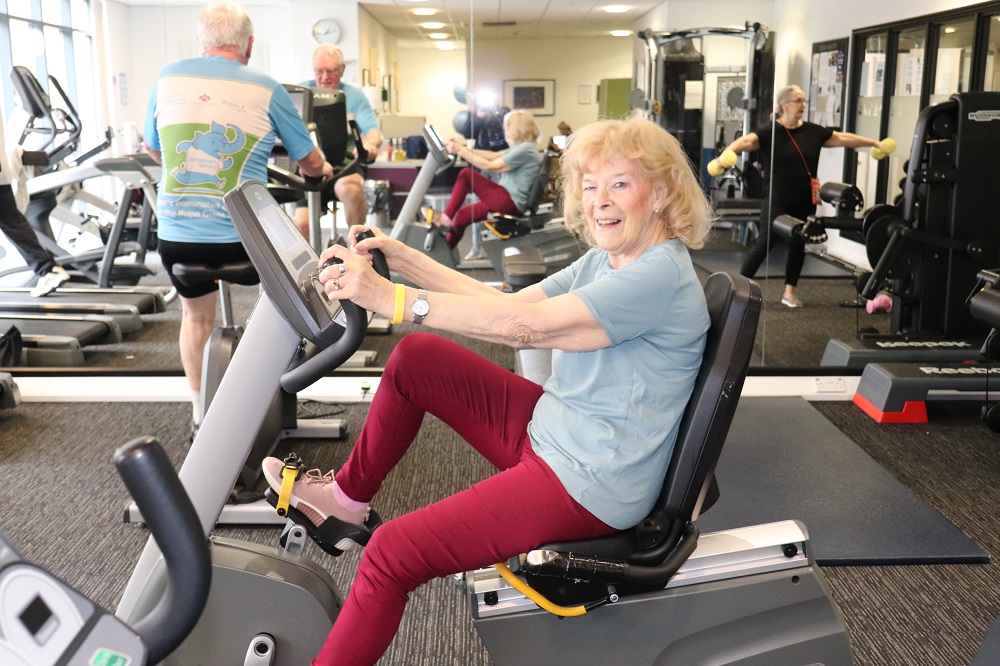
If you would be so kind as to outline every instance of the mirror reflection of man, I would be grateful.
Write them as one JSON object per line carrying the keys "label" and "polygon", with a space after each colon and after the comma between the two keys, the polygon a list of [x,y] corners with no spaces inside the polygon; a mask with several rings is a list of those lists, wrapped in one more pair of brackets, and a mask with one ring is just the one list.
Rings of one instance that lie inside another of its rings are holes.
{"label": "mirror reflection of man", "polygon": [[[344,93],[348,118],[354,118],[362,135],[362,144],[370,161],[374,160],[383,141],[376,115],[364,94],[358,87],[341,82],[345,70],[344,55],[338,47],[324,43],[314,50],[312,62],[315,79],[303,82],[303,86],[340,90]],[[364,179],[361,172],[340,176],[334,186],[334,196],[343,206],[347,227],[364,224],[367,210],[364,189]],[[302,205],[296,210],[295,221],[305,237],[309,235],[308,209]],[[323,205],[324,211],[328,203],[325,199]]]}
{"label": "mirror reflection of man", "polygon": [[247,66],[254,42],[254,27],[245,10],[234,2],[219,2],[207,7],[199,17],[197,35],[202,56],[170,64],[161,71],[150,97],[144,130],[145,150],[164,167],[157,200],[158,250],[165,270],[178,293],[181,306],[179,342],[182,366],[191,392],[194,428],[201,422],[201,379],[204,348],[215,326],[218,289],[213,282],[186,286],[172,272],[173,263],[230,263],[249,261],[222,197],[245,180],[267,181],[267,161],[276,139],[280,139],[305,176],[332,176],[334,170],[314,145],[289,95],[277,80]]}

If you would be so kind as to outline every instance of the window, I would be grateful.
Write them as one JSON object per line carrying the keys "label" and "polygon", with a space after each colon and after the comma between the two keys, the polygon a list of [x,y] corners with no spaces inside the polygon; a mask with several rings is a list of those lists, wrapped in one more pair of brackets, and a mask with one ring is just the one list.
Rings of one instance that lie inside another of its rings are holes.
{"label": "window", "polygon": [[984,91],[1000,91],[1000,66],[998,66],[997,57],[1000,52],[1000,15],[990,17],[986,64],[986,72],[984,86]]}
{"label": "window", "polygon": [[897,152],[878,163],[863,159],[859,150],[856,161],[845,161],[845,181],[854,183],[863,191],[866,206],[882,203],[893,203],[900,192],[899,182],[904,175],[903,164],[908,158],[917,117],[923,108],[947,100],[952,94],[979,91],[1000,91],[1000,68],[996,61],[1000,44],[1000,3],[996,1],[855,31],[851,59],[851,85],[847,99],[846,130],[870,137],[893,137],[897,143]]}
{"label": "window", "polygon": [[[855,113],[854,131],[865,136],[880,136],[886,69],[886,57],[888,36],[885,32],[867,37],[864,41],[864,51],[861,57],[859,94],[857,98]],[[854,182],[861,191],[866,202],[874,202],[877,192],[877,167],[868,157],[867,152],[858,151],[856,158],[857,175]]]}
{"label": "window", "polygon": [[934,104],[945,100],[952,94],[958,92],[968,92],[971,88],[971,68],[973,56],[973,45],[975,30],[975,21],[973,17],[966,20],[949,21],[938,27],[940,30],[935,64],[934,85],[929,103]]}
{"label": "window", "polygon": [[899,181],[905,173],[902,165],[909,156],[916,121],[922,107],[921,101],[926,59],[927,31],[925,27],[904,30],[899,33],[896,63],[894,92],[889,101],[887,136],[894,138],[897,143],[897,151],[885,160],[889,171],[886,201],[891,202],[901,192]]}

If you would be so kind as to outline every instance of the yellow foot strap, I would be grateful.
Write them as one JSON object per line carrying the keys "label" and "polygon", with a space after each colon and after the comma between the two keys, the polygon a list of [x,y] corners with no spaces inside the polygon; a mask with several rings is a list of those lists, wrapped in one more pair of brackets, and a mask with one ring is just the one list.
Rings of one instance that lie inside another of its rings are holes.
{"label": "yellow foot strap", "polygon": [[278,515],[283,516],[287,515],[293,486],[299,472],[300,464],[297,462],[286,461],[282,471],[282,483],[278,498],[276,505],[276,511]]}

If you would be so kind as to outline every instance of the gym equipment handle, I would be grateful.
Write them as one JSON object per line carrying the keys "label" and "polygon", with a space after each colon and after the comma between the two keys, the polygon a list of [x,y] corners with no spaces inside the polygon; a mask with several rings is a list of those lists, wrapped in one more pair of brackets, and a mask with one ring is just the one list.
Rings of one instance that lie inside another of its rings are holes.
{"label": "gym equipment handle", "polygon": [[[342,336],[333,344],[284,374],[280,382],[282,388],[288,393],[298,393],[314,383],[328,372],[342,365],[360,346],[366,334],[368,321],[367,311],[352,302],[344,300],[340,302],[347,320],[345,330]],[[374,268],[383,277],[389,279],[388,265],[383,253],[379,250],[372,250]],[[357,236],[358,241],[373,234],[369,232],[360,232]]]}
{"label": "gym equipment handle", "polygon": [[196,512],[172,465],[157,440],[151,436],[132,440],[114,453],[114,463],[128,490],[133,497],[164,557],[168,578],[167,590],[152,611],[132,626],[148,647],[150,664],[159,663],[179,645],[195,626],[207,601],[212,576],[209,549]]}

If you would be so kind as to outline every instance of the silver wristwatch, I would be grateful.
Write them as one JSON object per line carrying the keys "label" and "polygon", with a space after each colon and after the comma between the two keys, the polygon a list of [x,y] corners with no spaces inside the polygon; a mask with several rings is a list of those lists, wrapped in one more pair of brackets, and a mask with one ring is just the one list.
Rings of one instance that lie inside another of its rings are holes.
{"label": "silver wristwatch", "polygon": [[416,300],[412,303],[411,310],[413,316],[412,320],[414,324],[421,324],[429,311],[429,303],[427,299],[427,290],[419,290]]}

